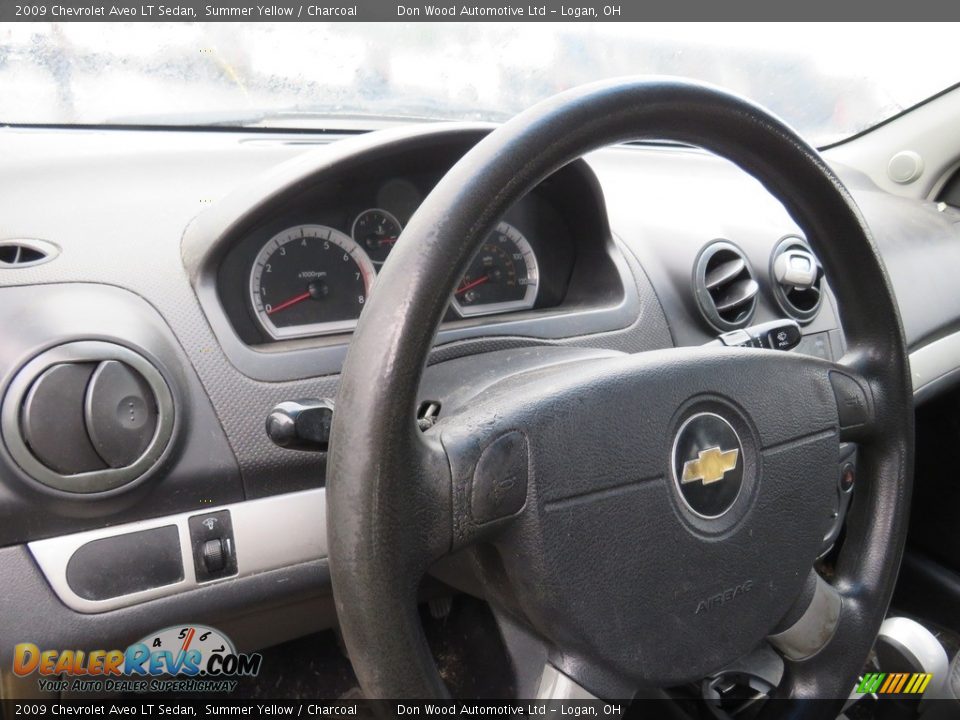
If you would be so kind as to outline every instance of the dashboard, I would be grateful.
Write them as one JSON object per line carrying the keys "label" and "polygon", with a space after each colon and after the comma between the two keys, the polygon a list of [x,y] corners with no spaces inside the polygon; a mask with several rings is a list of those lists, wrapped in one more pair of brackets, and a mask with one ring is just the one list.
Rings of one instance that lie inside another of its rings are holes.
{"label": "dashboard", "polygon": [[[61,466],[60,489],[37,481],[12,454],[6,428],[0,452],[0,565],[6,577],[29,578],[29,589],[0,598],[0,618],[21,619],[37,642],[77,647],[106,640],[105,631],[137,638],[167,620],[211,617],[230,634],[262,647],[249,605],[290,609],[289,635],[332,620],[323,523],[324,455],[281,449],[265,435],[264,421],[274,404],[298,398],[334,398],[352,327],[377,285],[377,274],[421,201],[447,170],[490,130],[487,126],[444,123],[355,135],[328,135],[233,132],[0,129],[0,324],[0,395],[27,394],[49,362],[100,376],[134,354],[148,386],[142,396],[165,399],[150,427],[162,428],[162,442],[150,441],[146,466],[92,457],[99,473],[115,485],[70,490],[70,466]],[[457,286],[430,356],[427,380],[455,395],[463,361],[480,354],[521,367],[547,346],[575,353],[632,353],[708,343],[724,332],[790,316],[803,330],[797,351],[837,360],[845,351],[841,317],[829,288],[845,278],[824,276],[800,228],[763,187],[728,163],[692,148],[624,145],[599,151],[558,170],[492,225],[490,234]],[[872,227],[890,272],[906,328],[918,397],[940,391],[960,373],[960,299],[951,269],[960,266],[960,214],[946,206],[894,198],[854,170],[837,167]],[[241,555],[234,577],[205,580],[190,573],[177,584],[109,601],[77,599],[52,579],[64,550],[130,528],[145,532],[175,526],[189,551],[189,518],[201,511],[227,508],[232,514],[238,545],[259,548],[253,557]],[[81,387],[72,410],[59,398],[63,417],[84,424],[85,396]],[[16,432],[18,406],[7,427]],[[237,618],[233,626],[212,610]],[[329,612],[315,612],[319,597]]]}

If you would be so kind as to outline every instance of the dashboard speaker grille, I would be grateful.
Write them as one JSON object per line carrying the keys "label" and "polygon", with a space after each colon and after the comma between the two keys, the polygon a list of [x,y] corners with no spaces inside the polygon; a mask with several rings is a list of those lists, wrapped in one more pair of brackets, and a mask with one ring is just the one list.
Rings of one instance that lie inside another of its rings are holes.
{"label": "dashboard speaker grille", "polygon": [[701,250],[694,267],[693,284],[697,303],[703,315],[712,327],[724,332],[746,326],[754,315],[758,298],[759,286],[754,277],[753,272],[743,252],[729,241],[716,239]]}

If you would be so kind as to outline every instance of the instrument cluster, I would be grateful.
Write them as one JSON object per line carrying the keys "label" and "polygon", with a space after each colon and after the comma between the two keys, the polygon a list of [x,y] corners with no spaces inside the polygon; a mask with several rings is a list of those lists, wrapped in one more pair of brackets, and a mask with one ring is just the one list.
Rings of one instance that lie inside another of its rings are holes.
{"label": "instrument cluster", "polygon": [[[442,175],[442,168],[417,172],[369,171],[309,189],[287,205],[274,208],[240,236],[221,262],[218,275],[221,300],[240,337],[252,345],[306,338],[325,338],[351,333],[370,295],[376,293],[378,275],[416,209]],[[499,222],[483,242],[458,283],[445,318],[446,324],[498,322],[497,316],[515,316],[563,305],[576,262],[578,243],[565,208],[546,182],[516,204]]]}
{"label": "instrument cluster", "polygon": [[[469,129],[442,134],[427,128],[401,141],[370,139],[370,144],[338,157],[320,149],[277,169],[277,178],[286,172],[295,178],[279,193],[274,187],[275,177],[265,184],[262,199],[232,221],[208,257],[216,304],[208,312],[226,321],[233,337],[244,346],[270,353],[273,369],[285,363],[304,373],[306,354],[327,354],[332,369],[370,298],[376,296],[379,276],[397,243],[418,242],[403,232],[423,202],[443,176],[486,134]],[[628,261],[609,230],[601,188],[590,166],[582,160],[564,166],[538,184],[499,217],[456,283],[436,338],[440,343],[496,334],[553,338],[624,328],[637,318]],[[450,277],[437,278],[437,282],[449,286]],[[301,165],[316,165],[308,174]],[[268,363],[262,354],[255,362]]]}
{"label": "instrument cluster", "polygon": [[[351,222],[349,235],[331,226],[319,224],[300,224],[285,228],[268,239],[257,253],[250,271],[250,299],[255,316],[265,332],[274,339],[341,333],[352,329],[376,283],[376,276],[402,232],[403,226],[393,213],[384,208],[372,207],[361,211]],[[531,309],[537,301],[539,271],[537,257],[525,235],[509,222],[502,221],[486,239],[469,266],[451,300],[452,309],[462,318]]]}

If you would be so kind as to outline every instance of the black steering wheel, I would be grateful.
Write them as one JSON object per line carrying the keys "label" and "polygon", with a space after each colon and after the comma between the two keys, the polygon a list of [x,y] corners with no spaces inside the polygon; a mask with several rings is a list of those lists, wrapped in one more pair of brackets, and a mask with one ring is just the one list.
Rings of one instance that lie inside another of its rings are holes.
{"label": "black steering wheel", "polygon": [[[490,600],[547,642],[553,667],[598,696],[622,698],[639,686],[670,686],[704,677],[769,639],[786,660],[779,696],[846,699],[870,650],[894,588],[906,534],[912,467],[912,392],[904,340],[893,292],[865,222],[844,186],[813,148],[765,110],[716,88],[675,80],[618,80],[577,88],[542,102],[492,132],[451,169],[420,207],[388,260],[354,335],[342,374],[327,472],[329,562],[341,630],[360,684],[370,698],[446,697],[447,691],[431,658],[416,609],[418,584],[432,562],[468,546]],[[848,350],[839,363],[767,349],[683,348],[567,363],[511,376],[484,391],[473,403],[422,433],[415,419],[417,395],[431,343],[459,278],[482,241],[514,203],[558,168],[596,148],[634,139],[672,140],[702,147],[736,163],[783,203],[818,253],[838,302]],[[839,442],[859,443],[857,488],[835,574],[828,583],[812,572],[836,494]]]}

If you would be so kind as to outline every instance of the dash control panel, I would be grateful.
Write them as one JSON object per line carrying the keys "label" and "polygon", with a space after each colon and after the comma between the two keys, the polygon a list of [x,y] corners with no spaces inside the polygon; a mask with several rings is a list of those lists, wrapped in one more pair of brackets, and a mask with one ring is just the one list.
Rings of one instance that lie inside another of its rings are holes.
{"label": "dash control panel", "polygon": [[231,517],[229,509],[189,517],[188,525],[197,582],[201,583],[237,574],[237,556]]}

